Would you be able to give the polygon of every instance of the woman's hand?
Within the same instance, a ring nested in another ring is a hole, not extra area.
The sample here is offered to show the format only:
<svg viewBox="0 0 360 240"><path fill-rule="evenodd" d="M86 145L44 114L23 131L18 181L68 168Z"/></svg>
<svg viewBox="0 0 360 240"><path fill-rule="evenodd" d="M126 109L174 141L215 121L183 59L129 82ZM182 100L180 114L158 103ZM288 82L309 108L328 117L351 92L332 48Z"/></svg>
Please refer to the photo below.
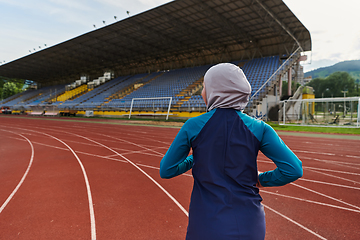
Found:
<svg viewBox="0 0 360 240"><path fill-rule="evenodd" d="M259 179L256 185L256 187L261 188L263 187L260 182Z"/></svg>

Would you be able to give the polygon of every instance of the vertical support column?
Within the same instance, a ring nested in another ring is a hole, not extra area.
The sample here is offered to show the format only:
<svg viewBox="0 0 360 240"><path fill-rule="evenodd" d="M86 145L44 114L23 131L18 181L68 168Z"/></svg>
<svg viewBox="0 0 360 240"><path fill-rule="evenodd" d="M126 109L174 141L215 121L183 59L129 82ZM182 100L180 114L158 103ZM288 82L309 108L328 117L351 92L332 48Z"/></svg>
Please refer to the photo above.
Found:
<svg viewBox="0 0 360 240"><path fill-rule="evenodd" d="M283 123L285 126L286 122L285 120L286 116L286 101L284 101L283 108Z"/></svg>
<svg viewBox="0 0 360 240"><path fill-rule="evenodd" d="M282 77L280 77L279 86L279 94L281 99L282 93L282 85L283 85L282 81Z"/></svg>
<svg viewBox="0 0 360 240"><path fill-rule="evenodd" d="M360 111L360 99L359 97L358 103L357 118L357 127L359 127L360 117L360 113L359 115Z"/></svg>
<svg viewBox="0 0 360 240"><path fill-rule="evenodd" d="M291 96L292 94L291 88L292 84L292 69L291 67L288 71L288 96Z"/></svg>

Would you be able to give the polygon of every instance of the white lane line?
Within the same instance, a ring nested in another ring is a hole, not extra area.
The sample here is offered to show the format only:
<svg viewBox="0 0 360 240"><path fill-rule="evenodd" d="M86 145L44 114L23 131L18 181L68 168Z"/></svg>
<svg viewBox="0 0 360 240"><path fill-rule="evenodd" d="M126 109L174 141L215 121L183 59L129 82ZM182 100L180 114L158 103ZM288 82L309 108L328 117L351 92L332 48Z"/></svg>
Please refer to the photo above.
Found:
<svg viewBox="0 0 360 240"><path fill-rule="evenodd" d="M354 207L352 208L360 209L360 207L357 206L346 202L341 200L327 195L316 191L302 186L294 183L290 183L290 185L294 185L295 186L303 189L316 194L333 200L349 206Z"/></svg>
<svg viewBox="0 0 360 240"><path fill-rule="evenodd" d="M324 182L313 180L302 178L301 178L298 180L312 182L320 184L330 185L340 187L353 189L360 190L360 188L349 186L337 184L332 183ZM111 159L111 157L118 156L117 154L109 156L103 156L92 154L87 153L78 151L75 152L79 153L89 155L101 158L109 159L110 160L114 160L122 162L126 162L126 161L114 159ZM148 165L140 164L136 163L136 165L156 169L160 169L157 167L153 167ZM39 143L37 143L45 146L54 147L49 145ZM264 161L267 163L273 163L270 161ZM189 174L188 174L184 174L191 177L193 176ZM62 150L67 150L69 149L62 148ZM345 180L351 181L352 180L344 179ZM137 151L135 152L139 152L141 151ZM356 183L358 182L353 181ZM59 148L57 147L56 147L54 148ZM124 152L123 155L125 155ZM331 174L330 176L332 176ZM334 175L333 177L335 177Z"/></svg>
<svg viewBox="0 0 360 240"><path fill-rule="evenodd" d="M124 155L133 154L139 153L137 154L142 154L151 156L162 157L165 155L163 154L154 154L146 152L144 152L148 150L139 150L137 151L130 151L125 153L121 153Z"/></svg>
<svg viewBox="0 0 360 240"><path fill-rule="evenodd" d="M324 155L331 156L335 156L336 154L331 153L317 152L308 151L302 150L293 150L292 148L293 153L294 152L308 153L313 154Z"/></svg>
<svg viewBox="0 0 360 240"><path fill-rule="evenodd" d="M34 149L33 145L29 139L24 136L20 134L18 134L20 136L24 138L30 144L31 148L31 156L29 164L26 171L25 172L23 176L18 184L13 191L2 205L0 208L0 213L2 212L7 205L11 200L18 190L24 181L28 173L29 172L33 162L34 156ZM12 132L11 133L15 134L17 133ZM5 132L9 132L11 131L7 131ZM2 131L4 131L3 129Z"/></svg>
<svg viewBox="0 0 360 240"><path fill-rule="evenodd" d="M103 134L100 134L96 133L96 134L111 138L116 140L130 144L144 149L149 150L147 151L153 152L157 154L162 155L162 154L150 148L145 147L142 145L137 144L132 142L121 139L107 135Z"/></svg>
<svg viewBox="0 0 360 240"><path fill-rule="evenodd" d="M354 167L354 165L359 166L360 166L360 163L342 162L330 160L325 160L302 156L300 160L305 159L317 161L321 162L328 163L344 167L349 167L353 169L360 169L360 168ZM273 163L273 162L266 159L267 158L259 157L258 160L260 162L269 163Z"/></svg>
<svg viewBox="0 0 360 240"><path fill-rule="evenodd" d="M154 169L158 170L161 168L157 167L156 167L148 165L140 164L136 164L136 165L145 167ZM180 175L179 176L185 175L183 176L193 177L191 176L193 175L184 173Z"/></svg>
<svg viewBox="0 0 360 240"><path fill-rule="evenodd" d="M345 174L349 175L353 175L360 176L360 174L358 173L348 172L335 170L322 168L308 167L303 167L304 169L308 169L321 171L330 172Z"/></svg>
<svg viewBox="0 0 360 240"><path fill-rule="evenodd" d="M76 151L77 153L86 155L95 157L102 158L109 160L122 162L124 163L128 163L127 161L119 159L111 158L112 157L98 155L84 152L80 151Z"/></svg>
<svg viewBox="0 0 360 240"><path fill-rule="evenodd" d="M356 184L360 184L360 182L345 178L336 176L331 174L329 174L318 171L310 169L307 170L313 172L320 174L327 176L328 176L339 179L346 181L348 181Z"/></svg>
<svg viewBox="0 0 360 240"><path fill-rule="evenodd" d="M128 161L119 159L112 158L109 156L104 156L92 154L78 151L76 151L77 153L82 154L83 154L96 157L101 158L103 158L109 160L116 161L124 163L129 163ZM142 164L138 163L135 163L136 165L148 168L159 170L161 168L153 166L149 165ZM192 175L191 174L187 174L185 173L181 175L182 177L182 175L192 177ZM119 156L117 155L112 155L115 156Z"/></svg>
<svg viewBox="0 0 360 240"><path fill-rule="evenodd" d="M334 163L348 165L354 166L352 165L360 166L360 163L350 162L335 161L333 160L324 160L313 158L313 160L322 161L330 163ZM309 159L311 159L310 157Z"/></svg>
<svg viewBox="0 0 360 240"><path fill-rule="evenodd" d="M355 212L360 213L360 211L355 210L338 206L333 205L329 204L322 203L309 200L303 199L298 198L284 195L270 192L262 190L261 192L262 192L279 196L295 199L302 201L308 202L321 205L327 206L340 209L351 211ZM108 155L108 157L86 153L77 151L78 153L90 155L97 157L100 157L108 159L127 163L126 161L115 159L111 159ZM142 164L136 164L136 165L154 169L158 170L160 168L156 167ZM332 185L337 186L352 188L353 187L344 186L342 185L332 184L324 182L318 182L319 183ZM309 180L307 181L316 182L318 181ZM192 177L188 174L182 174L188 176ZM358 190L360 189L360 188L354 188ZM117 153L116 155L112 155L114 156L118 156ZM300 179L303 180L305 179Z"/></svg>
<svg viewBox="0 0 360 240"><path fill-rule="evenodd" d="M86 172L84 167L81 161L77 155L72 148L63 141L49 134L32 130L15 127L11 127L14 128L21 129L23 130L40 133L52 138L62 143L63 144L70 150L77 160L82 170L85 181L87 191L89 206L90 215L91 231L91 238L92 240L96 240L96 232L95 217L92 198L90 187L90 186Z"/></svg>
<svg viewBox="0 0 360 240"><path fill-rule="evenodd" d="M358 213L360 213L360 210L356 210L348 208L338 206L330 204L325 204L327 203L320 202L304 199L291 196L280 194L268 191L262 190L261 188L260 193L265 193L269 194L283 197L298 200L303 202L307 202L316 204L328 207L336 208L339 209L353 212Z"/></svg>
<svg viewBox="0 0 360 240"><path fill-rule="evenodd" d="M41 133L55 139L65 145L73 154L77 160L82 170L86 185L87 192L89 205L90 214L91 230L91 238L92 240L96 240L96 233L95 216L94 212L92 196L88 179L85 169L81 161L77 155L71 147L61 140L51 135L45 133Z"/></svg>
<svg viewBox="0 0 360 240"><path fill-rule="evenodd" d="M58 149L63 150L70 151L66 148L63 148L55 146L45 144L37 142L32 141L34 142L31 143L44 146ZM16 139L22 141L27 141L25 140L20 138L10 137L8 138Z"/></svg>
<svg viewBox="0 0 360 240"><path fill-rule="evenodd" d="M95 157L102 158L109 160L117 161L119 162L128 163L127 161L119 159L113 158L119 155L115 154L108 156L104 156L88 153L80 151L74 151L77 153ZM70 150L66 148L62 148L45 144L40 143L36 142L33 142L33 144L36 144L58 149L66 151L68 151ZM136 163L136 165L145 167L159 170L161 168L148 165ZM10 137L9 138L15 139L21 141L27 141L25 140L20 138ZM186 174L182 174L187 176L191 176L193 175ZM125 155L126 154L122 153L123 154ZM155 155L153 156L158 156L156 155ZM151 155L153 155L152 153Z"/></svg>
<svg viewBox="0 0 360 240"><path fill-rule="evenodd" d="M323 171L339 173L351 175L355 175L360 176L360 173L349 172L334 170L333 169L319 168L313 167L303 166L303 169L310 169L314 170ZM258 158L257 162L271 164L275 164L271 161L265 160L259 160Z"/></svg>
<svg viewBox="0 0 360 240"><path fill-rule="evenodd" d="M307 231L312 234L321 239L326 240L326 238L322 237L322 236L309 229L299 223L284 215L268 206L263 204L264 207L279 215L289 221L293 223L303 229Z"/></svg>
<svg viewBox="0 0 360 240"><path fill-rule="evenodd" d="M121 154L125 155L129 154L138 153L153 156L158 156L162 157L165 155L153 150L159 147L157 147L141 145L128 141L121 139L116 138L108 135L96 133L94 133L92 134L100 135L112 138L116 140L118 141L116 141L106 140L111 142L118 143L119 140L120 141L131 144L144 149L148 151L156 153L157 154L153 154L145 152L141 150L134 150L134 151L126 149L116 148L112 148L114 149L122 151L124 151L126 152ZM83 143L71 140L67 140L67 142L72 142L85 145L94 146L99 146L87 143ZM100 139L97 139L97 140L101 140ZM105 139L101 139L102 140L104 140ZM41 127L36 127L39 128ZM147 148L150 147L152 148ZM42 127L41 129L43 129Z"/></svg>
<svg viewBox="0 0 360 240"><path fill-rule="evenodd" d="M308 157L303 157L305 156L301 157L301 159L306 159L322 162L329 163L342 166L345 165L351 165L349 166L345 166L348 167L352 167L352 169L354 165L359 166L360 166L360 164L358 163L346 162L342 162L331 160L326 160L314 158Z"/></svg>
<svg viewBox="0 0 360 240"><path fill-rule="evenodd" d="M83 138L87 140L98 144L108 149L113 152L117 155L121 157L125 160L132 165L147 177L164 192L178 207L182 210L184 214L188 217L188 213L184 207L168 192L154 179L138 166L127 158L122 155L111 148L105 145L88 138L77 134L75 134L71 133L74 135Z"/></svg>
<svg viewBox="0 0 360 240"><path fill-rule="evenodd" d="M148 151L156 153L157 154L153 154L144 152L136 151L132 151L127 149L123 149L114 147L113 149L119 150L121 151L125 151L125 153L121 153L124 155L134 153L140 153L153 156L159 156L163 157L165 155L154 150L155 149L162 149L166 148L167 149L166 147L158 147L146 145L142 145L138 144L128 141L121 139L116 138L108 135L97 133L93 133L93 134L105 136L114 139L118 141L116 141L106 139L102 139L94 138L94 140L98 140L116 143L118 143L119 140L120 141L131 144L144 149L148 150ZM38 127L32 127L35 128L47 130L46 128ZM80 142L78 142L71 140L67 140L67 142L73 142L78 143ZM55 127L58 128L57 131L62 131L58 129L65 129L61 127ZM150 139L148 140L155 141L157 140ZM81 144L85 144L90 145L86 143L79 143ZM138 132L142 134L144 133ZM128 134L126 135L130 135L132 134ZM94 146L96 145L92 145L90 146ZM159 142L161 141L156 141Z"/></svg>
<svg viewBox="0 0 360 240"><path fill-rule="evenodd" d="M326 182L319 181L315 180L305 179L306 178L301 178L297 180L304 181L315 183L321 184L334 186L338 187L347 188L358 190L360 190L360 188L356 187L349 186L345 185L337 184Z"/></svg>

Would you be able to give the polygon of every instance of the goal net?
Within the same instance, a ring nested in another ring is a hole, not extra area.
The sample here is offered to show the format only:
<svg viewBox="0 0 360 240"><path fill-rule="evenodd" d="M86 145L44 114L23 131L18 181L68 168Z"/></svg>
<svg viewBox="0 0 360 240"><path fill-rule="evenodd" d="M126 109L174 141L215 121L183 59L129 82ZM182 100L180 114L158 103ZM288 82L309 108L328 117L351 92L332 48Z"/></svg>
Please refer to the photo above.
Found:
<svg viewBox="0 0 360 240"><path fill-rule="evenodd" d="M346 98L322 98L310 99L290 100L282 101L280 102L279 117L279 121L281 125L292 124L314 126L356 127L360 127L360 118L359 114L360 108L360 97L348 97Z"/></svg>
<svg viewBox="0 0 360 240"><path fill-rule="evenodd" d="M155 97L153 98L133 98L131 102L129 117L129 119L131 118L132 114L136 111L138 116L139 115L143 115L162 116L166 116L166 120L168 120L169 115L172 102L172 97Z"/></svg>

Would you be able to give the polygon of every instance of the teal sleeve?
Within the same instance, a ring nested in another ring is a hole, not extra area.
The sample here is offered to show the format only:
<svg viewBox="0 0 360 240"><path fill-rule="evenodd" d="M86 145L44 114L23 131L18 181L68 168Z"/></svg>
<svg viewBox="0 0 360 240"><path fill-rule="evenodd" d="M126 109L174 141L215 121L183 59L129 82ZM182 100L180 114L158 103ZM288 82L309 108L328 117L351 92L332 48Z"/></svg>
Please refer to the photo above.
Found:
<svg viewBox="0 0 360 240"><path fill-rule="evenodd" d="M188 156L191 146L192 141L195 139L208 120L212 117L216 110L211 111L194 118L187 120L177 135L163 158L160 163L160 174L161 178L171 178L179 175L191 169L193 165L193 155Z"/></svg>
<svg viewBox="0 0 360 240"><path fill-rule="evenodd" d="M289 183L303 176L302 163L298 158L287 146L277 134L270 125L264 124L263 135L260 149L262 153L273 161L277 167L276 169L259 174L259 180L262 186L266 187L275 186L281 186Z"/></svg>
<svg viewBox="0 0 360 240"><path fill-rule="evenodd" d="M160 174L161 178L171 178L179 175L191 169L193 164L193 159L192 155L188 156L191 147L191 143L189 137L187 126L185 123L183 127L182 127L160 163Z"/></svg>

